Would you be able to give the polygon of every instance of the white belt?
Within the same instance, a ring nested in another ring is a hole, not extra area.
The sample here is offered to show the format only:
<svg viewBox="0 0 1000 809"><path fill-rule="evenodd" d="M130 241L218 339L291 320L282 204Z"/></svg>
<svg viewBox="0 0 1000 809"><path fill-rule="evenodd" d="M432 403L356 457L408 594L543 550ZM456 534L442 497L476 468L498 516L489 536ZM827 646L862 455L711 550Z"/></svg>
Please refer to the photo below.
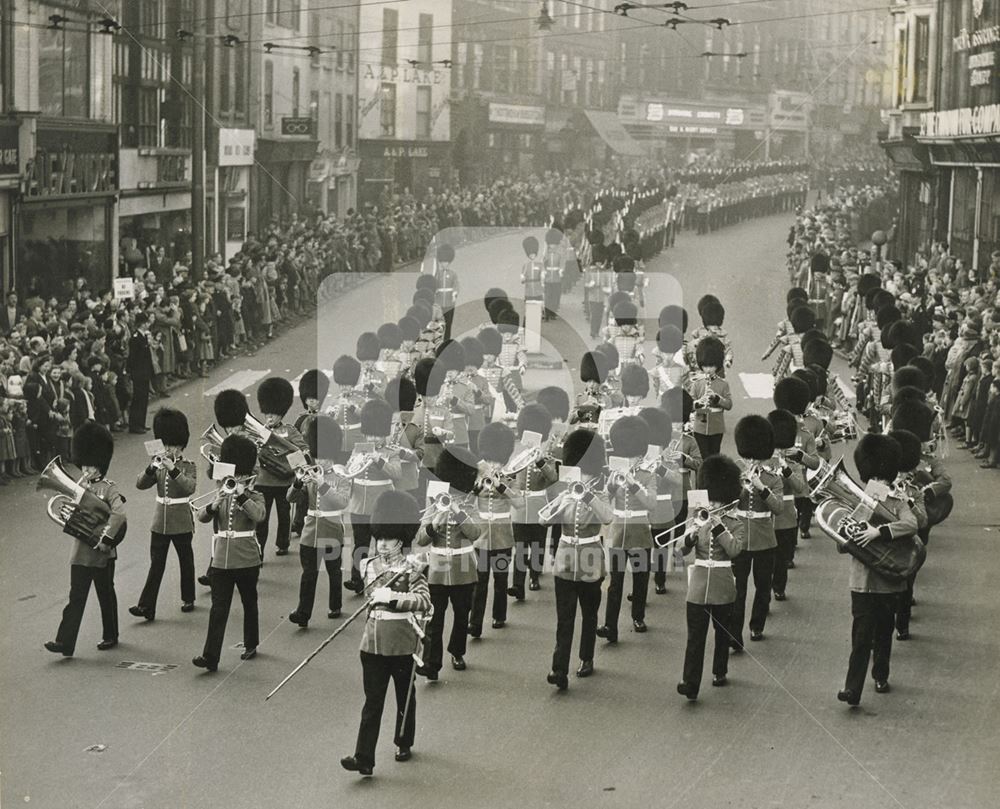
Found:
<svg viewBox="0 0 1000 809"><path fill-rule="evenodd" d="M793 494L789 494L787 495L783 495L782 497L783 501L794 501L797 497Z"/></svg>
<svg viewBox="0 0 1000 809"><path fill-rule="evenodd" d="M640 517L648 517L648 511L644 509L642 510L624 510L614 509L613 512L614 516L623 518Z"/></svg>
<svg viewBox="0 0 1000 809"><path fill-rule="evenodd" d="M560 538L560 540L572 545L594 544L601 541L601 537L599 534L588 537L576 537L563 534Z"/></svg>
<svg viewBox="0 0 1000 809"><path fill-rule="evenodd" d="M452 292L454 288L450 287L437 287L437 292L441 293L448 292Z"/></svg>
<svg viewBox="0 0 1000 809"><path fill-rule="evenodd" d="M338 517L343 515L343 509L331 510L309 509L307 512L307 516L325 518Z"/></svg>
<svg viewBox="0 0 1000 809"><path fill-rule="evenodd" d="M413 616L413 611L397 612L393 612L388 610L378 609L373 609L370 614L380 620L410 620ZM405 593L401 593L401 595L405 595Z"/></svg>
<svg viewBox="0 0 1000 809"><path fill-rule="evenodd" d="M731 561L727 560L726 561L705 559L696 559L694 562L694 566L699 567L718 568L727 567L731 567Z"/></svg>
<svg viewBox="0 0 1000 809"><path fill-rule="evenodd" d="M432 547L428 550L432 553L443 556L455 556L464 553L474 552L476 550L474 546L470 545L460 548L438 547Z"/></svg>
<svg viewBox="0 0 1000 809"><path fill-rule="evenodd" d="M735 510L735 515L739 517L756 518L760 518L771 517L771 511L763 511Z"/></svg>
<svg viewBox="0 0 1000 809"><path fill-rule="evenodd" d="M672 498L672 493L660 493L656 495L656 501L671 500Z"/></svg>
<svg viewBox="0 0 1000 809"><path fill-rule="evenodd" d="M544 489L540 490L526 490L524 493L525 497L532 497L543 496L548 492Z"/></svg>
<svg viewBox="0 0 1000 809"><path fill-rule="evenodd" d="M391 483L391 479L377 480L370 480L354 478L353 482L362 486L383 486Z"/></svg>
<svg viewBox="0 0 1000 809"><path fill-rule="evenodd" d="M169 505L173 505L188 504L190 501L190 497L171 498L170 497L156 496L156 504Z"/></svg>
<svg viewBox="0 0 1000 809"><path fill-rule="evenodd" d="M488 521L494 521L504 519L511 517L511 511L489 513L480 511L478 516L482 519Z"/></svg>
<svg viewBox="0 0 1000 809"><path fill-rule="evenodd" d="M214 538L230 539L256 537L256 532L252 530L247 531L221 531L214 534Z"/></svg>

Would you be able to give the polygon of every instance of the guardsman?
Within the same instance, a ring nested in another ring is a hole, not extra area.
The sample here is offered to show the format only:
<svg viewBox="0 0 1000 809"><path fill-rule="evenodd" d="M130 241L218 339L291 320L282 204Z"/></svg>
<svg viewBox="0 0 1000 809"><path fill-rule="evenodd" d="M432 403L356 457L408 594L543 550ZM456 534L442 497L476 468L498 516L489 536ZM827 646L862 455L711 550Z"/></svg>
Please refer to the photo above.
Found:
<svg viewBox="0 0 1000 809"><path fill-rule="evenodd" d="M314 420L322 407L329 390L329 378L322 372L316 369L306 370L299 381L299 397L305 411L297 417L294 426L304 437L310 423ZM296 536L301 535L305 517L305 508L296 506L293 511L291 533ZM342 447L336 447L333 451L340 452Z"/></svg>
<svg viewBox="0 0 1000 809"><path fill-rule="evenodd" d="M522 240L522 245L527 261L522 265L521 274L521 282L523 286L524 301L542 301L544 297L544 265L538 256L539 243L536 237L528 236Z"/></svg>
<svg viewBox="0 0 1000 809"><path fill-rule="evenodd" d="M276 555L283 556L288 554L290 541L290 507L287 500L287 492L295 477L295 473L287 463L279 465L266 462L266 457L260 459L260 471L254 487L264 496L265 517L257 526L257 534L262 554L266 545L272 508L277 512ZM275 376L263 380L257 390L257 399L266 429L283 443L279 453L285 454L296 449L306 454L308 449L302 435L294 426L282 422L293 402L294 393L291 383L284 378ZM263 452L269 452L265 445Z"/></svg>
<svg viewBox="0 0 1000 809"><path fill-rule="evenodd" d="M663 409L649 407L640 409L637 415L648 424L650 448L642 465L652 471L655 484L655 505L650 511L651 530L654 538L653 551L653 566L656 594L666 594L666 567L668 550L664 550L655 539L657 535L668 531L676 520L682 485L680 469L679 441L673 441L673 427L670 418Z"/></svg>
<svg viewBox="0 0 1000 809"><path fill-rule="evenodd" d="M455 305L459 291L459 282L458 275L450 266L455 257L455 249L449 244L445 243L439 246L436 253L437 265L435 276L437 283L435 301L440 307L444 321L443 340L451 339L451 332Z"/></svg>
<svg viewBox="0 0 1000 809"><path fill-rule="evenodd" d="M151 621L155 618L157 597L170 545L174 546L179 562L182 612L190 612L194 609L195 593L195 570L192 544L194 523L189 501L197 486L197 470L194 462L181 456L190 438L187 417L176 409L162 408L153 417L153 436L163 442L164 454L154 458L139 475L136 485L139 490L156 488L156 503L151 531L150 550L150 568L137 605L128 608L131 615Z"/></svg>
<svg viewBox="0 0 1000 809"><path fill-rule="evenodd" d="M728 383L719 373L724 362L724 344L715 337L705 337L698 343L695 356L699 372L689 375L690 392L694 409L693 414L692 431L698 444L702 459L719 453L725 429L724 411L732 409L732 400Z"/></svg>
<svg viewBox="0 0 1000 809"><path fill-rule="evenodd" d="M581 629L577 677L584 678L593 674L597 626L603 582L606 573L605 550L602 540L603 527L613 519L611 502L601 486L606 458L604 440L591 430L579 429L567 436L564 446L564 466L580 469L580 480L573 484L563 484L563 491L558 494L559 502L549 510L548 521L561 528L554 564L554 582L557 620L555 649L547 681L562 691L568 687L569 664L578 604L581 612Z"/></svg>
<svg viewBox="0 0 1000 809"><path fill-rule="evenodd" d="M733 571L736 577L737 595L733 608L730 643L737 654L743 651L743 634L749 578L753 574L755 590L749 623L751 641L762 641L771 598L777 541L774 528L774 516L781 511L783 504L783 489L782 478L767 467L774 453L774 432L767 419L761 416L753 415L741 418L733 432L738 453L746 465L739 505L735 514L746 522L746 545L744 550L733 562Z"/></svg>
<svg viewBox="0 0 1000 809"><path fill-rule="evenodd" d="M808 497L810 489L805 480L805 467L802 461L804 454L801 447L796 447L798 425L793 414L786 410L776 409L768 414L767 419L773 430L775 451L774 460L782 482L781 493L782 505L780 511L774 515L774 531L777 544L772 585L775 601L786 601L786 590L789 570L794 566L794 558L798 528L798 516L795 503L798 497Z"/></svg>
<svg viewBox="0 0 1000 809"><path fill-rule="evenodd" d="M337 421L341 429L343 442L341 452L350 454L361 435L359 413L365 401L363 393L356 388L361 375L361 366L357 359L348 355L341 355L333 364L333 381L338 387L336 398L325 412Z"/></svg>
<svg viewBox="0 0 1000 809"><path fill-rule="evenodd" d="M807 383L799 377L791 376L780 380L775 387L773 398L775 408L791 412L795 418L797 425L797 433L794 446L802 450L803 454L802 462L810 469L818 469L820 462L814 434L808 430L804 422L804 417L811 399L811 392ZM800 535L804 538L810 538L810 525L814 509L814 505L809 497L799 495L795 501Z"/></svg>
<svg viewBox="0 0 1000 809"><path fill-rule="evenodd" d="M296 474L296 479L289 489L287 495L289 502L302 507L305 515L299 546L301 572L297 608L289 614L289 621L303 628L307 626L313 610L320 563L324 565L329 580L328 619L340 618L342 607L342 564L344 537L344 511L348 501L345 492L347 482L339 479L329 466L339 457L342 438L339 425L330 416L317 416L307 424L305 438L313 465Z"/></svg>
<svg viewBox="0 0 1000 809"><path fill-rule="evenodd" d="M395 761L402 762L410 760L415 736L416 697L413 682L416 663L413 657L420 648L423 616L432 608L426 576L404 553L410 546L419 529L420 517L417 503L412 496L401 492L387 492L380 495L373 511L371 524L376 554L362 561L364 591L371 605L367 615L361 642L361 658L365 697L355 754L341 759L342 768L368 776L373 774L375 755L387 690L391 680L396 698L394 742L396 746Z"/></svg>
<svg viewBox="0 0 1000 809"><path fill-rule="evenodd" d="M96 646L101 652L118 646L118 620L114 578L117 545L124 539L127 523L124 506L125 500L114 482L106 478L114 450L113 436L108 429L93 422L86 422L75 431L72 442L72 460L82 474L77 482L86 492L76 505L64 505L60 512L64 532L74 538L71 560L70 593L55 640L44 643L48 651L68 657L73 656L86 603L92 584L97 595L102 617L102 641Z"/></svg>
<svg viewBox="0 0 1000 809"><path fill-rule="evenodd" d="M651 374L652 385L654 396L658 399L667 391L677 387L686 388L689 370L683 359L684 341L682 331L675 325L667 324L660 327L656 336L657 345L653 352L656 364Z"/></svg>
<svg viewBox="0 0 1000 809"><path fill-rule="evenodd" d="M481 637L490 582L493 581L492 617L494 628L504 627L507 617L508 583L514 545L512 505L520 495L512 479L501 472L513 453L515 441L513 431L503 422L492 422L481 431L478 449L478 475L474 490L476 497L475 507L481 527L478 572L478 579L474 593L469 632L475 638Z"/></svg>
<svg viewBox="0 0 1000 809"><path fill-rule="evenodd" d="M915 434L907 430L895 429L887 434L900 445L899 474L894 484L894 489L907 503L917 520L918 534L923 542L928 533L928 518L923 491L914 478L922 462L922 443ZM909 627L914 603L913 594L916 574L908 578L906 591L900 595L896 609L895 622L897 640L905 641L910 639Z"/></svg>
<svg viewBox="0 0 1000 809"><path fill-rule="evenodd" d="M584 286L585 308L590 326L590 335L592 339L597 339L603 318L605 299L603 289L603 281L605 249L603 245L603 234L598 230L593 230L588 233L588 239L592 245L590 262L584 270Z"/></svg>
<svg viewBox="0 0 1000 809"><path fill-rule="evenodd" d="M734 357L731 341L723 326L725 315L725 309L719 300L713 296L707 294L699 301L698 310L702 320L703 326L691 333L688 345L696 348L705 337L714 337L722 343L724 350L724 362L717 370L720 376L725 376L726 370L733 365ZM698 358L689 356L687 361L690 366Z"/></svg>
<svg viewBox="0 0 1000 809"><path fill-rule="evenodd" d="M610 428L611 454L619 458L618 464L628 468L609 472L606 488L613 508L613 517L607 536L611 562L611 577L606 608L604 625L597 630L597 635L611 643L618 643L618 619L622 601L626 564L632 571L631 613L634 632L645 633L647 628L644 620L651 563L652 537L650 526L650 512L655 506L655 488L651 474L638 469L649 446L648 424L637 416L626 416L617 420Z"/></svg>
<svg viewBox="0 0 1000 809"><path fill-rule="evenodd" d="M361 365L361 370L357 386L366 400L376 396L383 396L388 379L386 376L377 366L381 351L381 343L377 335L373 332L364 332L358 338L356 345L356 356Z"/></svg>
<svg viewBox="0 0 1000 809"><path fill-rule="evenodd" d="M469 389L472 401L472 409L468 416L469 449L475 454L477 450L478 435L492 418L495 398L489 383L481 373L484 362L484 351L482 343L476 337L465 337L460 342L464 353L465 367L459 375L459 381Z"/></svg>
<svg viewBox="0 0 1000 809"><path fill-rule="evenodd" d="M677 686L678 693L690 700L697 699L703 672L705 648L709 625L714 625L713 686L720 687L727 685L731 617L737 591L732 562L744 552L746 541L745 521L733 514L730 505L741 496L740 469L729 457L717 455L705 460L698 472L699 488L706 490L709 502L709 517L693 519L684 534L683 553L688 556L694 550L695 559L689 573L686 603L687 639L682 680Z"/></svg>
<svg viewBox="0 0 1000 809"><path fill-rule="evenodd" d="M543 278L545 309L544 320L551 320L556 318L559 310L566 259L566 251L563 245L563 233L555 227L551 227L545 234L546 250L543 259Z"/></svg>
<svg viewBox="0 0 1000 809"><path fill-rule="evenodd" d="M442 406L447 407L451 414L452 436L449 443L453 445L469 447L469 419L476 409L474 389L460 378L465 369L466 361L464 349L459 341L451 340L442 343L437 352L437 361L443 369L445 373L438 399Z"/></svg>
<svg viewBox="0 0 1000 809"><path fill-rule="evenodd" d="M623 301L615 306L613 314L614 325L607 328L606 333L607 340L614 345L618 353L619 359L619 370L623 366L629 364L637 364L641 365L644 361L643 345L644 337L642 326L638 323L638 314L636 305L630 301Z"/></svg>
<svg viewBox="0 0 1000 809"><path fill-rule="evenodd" d="M449 601L453 612L453 623L447 647L453 669L459 672L466 669L465 657L473 597L478 578L476 554L481 528L468 512L472 507L472 492L476 482L477 470L475 459L466 448L449 447L439 457L434 471L438 479L448 484L448 493L436 498L427 506L415 544L427 548L427 578L433 611L425 633L423 665L416 672L431 681L436 681L443 663L443 640L444 624Z"/></svg>
<svg viewBox="0 0 1000 809"><path fill-rule="evenodd" d="M383 323L376 332L380 346L379 357L375 367L384 375L384 379L388 380L397 377L401 372L410 367L407 357L405 362L401 356L401 349L403 342L403 335L398 323Z"/></svg>
<svg viewBox="0 0 1000 809"><path fill-rule="evenodd" d="M256 527L265 517L264 495L252 488L252 480L257 462L257 448L250 439L239 435L229 435L220 448L220 462L235 465L235 476L218 482L215 499L197 512L198 521L213 524L212 561L209 573L212 591L212 602L206 639L202 654L192 660L194 666L215 672L219 663L234 590L238 589L243 607L243 644L242 660L249 660L256 656L259 634L257 583L263 552L257 538Z"/></svg>
<svg viewBox="0 0 1000 809"><path fill-rule="evenodd" d="M439 360L426 358L419 361L414 369L414 385L419 398L405 432L407 443L419 457L422 463L421 476L426 484L426 474L434 468L443 446L453 435L453 430L450 410L439 403L439 396L445 375L443 364Z"/></svg>

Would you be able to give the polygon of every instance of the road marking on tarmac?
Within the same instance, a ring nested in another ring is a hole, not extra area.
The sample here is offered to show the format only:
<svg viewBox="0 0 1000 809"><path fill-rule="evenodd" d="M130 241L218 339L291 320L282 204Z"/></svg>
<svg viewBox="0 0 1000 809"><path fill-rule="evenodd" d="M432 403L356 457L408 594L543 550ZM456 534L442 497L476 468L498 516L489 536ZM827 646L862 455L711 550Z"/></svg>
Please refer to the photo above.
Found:
<svg viewBox="0 0 1000 809"><path fill-rule="evenodd" d="M754 399L771 399L774 391L774 378L772 374L768 373L750 373L740 372L739 377L748 397Z"/></svg>
<svg viewBox="0 0 1000 809"><path fill-rule="evenodd" d="M298 389L298 385L302 378L309 369L305 369L300 373L294 379L290 380L294 388ZM332 370L321 369L324 374L327 378L332 380Z"/></svg>
<svg viewBox="0 0 1000 809"><path fill-rule="evenodd" d="M207 397L214 397L223 390L230 389L244 390L252 386L270 373L270 369L262 370L257 370L247 369L242 371L237 371L218 384L204 391L203 395Z"/></svg>

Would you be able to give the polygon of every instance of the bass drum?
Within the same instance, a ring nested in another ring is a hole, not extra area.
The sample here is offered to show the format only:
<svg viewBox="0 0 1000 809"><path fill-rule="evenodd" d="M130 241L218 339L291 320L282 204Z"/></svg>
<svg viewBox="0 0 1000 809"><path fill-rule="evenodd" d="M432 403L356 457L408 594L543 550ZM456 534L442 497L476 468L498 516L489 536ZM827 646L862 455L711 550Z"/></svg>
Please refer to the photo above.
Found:
<svg viewBox="0 0 1000 809"><path fill-rule="evenodd" d="M826 499L818 505L815 514L817 522L825 533L837 542L841 548L890 582L902 583L917 573L926 558L926 548L917 536L888 541L878 538L864 546L860 546L850 538L851 510L833 499Z"/></svg>

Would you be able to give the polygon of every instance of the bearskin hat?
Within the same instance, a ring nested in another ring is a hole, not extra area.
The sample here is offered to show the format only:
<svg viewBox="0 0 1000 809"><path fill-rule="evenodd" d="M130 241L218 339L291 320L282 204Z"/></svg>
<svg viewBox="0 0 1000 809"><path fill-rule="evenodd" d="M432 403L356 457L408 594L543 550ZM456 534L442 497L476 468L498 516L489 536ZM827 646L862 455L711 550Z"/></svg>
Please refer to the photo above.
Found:
<svg viewBox="0 0 1000 809"><path fill-rule="evenodd" d="M616 258L613 263L613 268L615 272L619 274L626 273L632 273L635 267L635 261L631 256L625 255L621 255Z"/></svg>
<svg viewBox="0 0 1000 809"><path fill-rule="evenodd" d="M808 364L805 369L812 373L816 383L815 391L817 396L826 396L828 389L828 377L827 370L821 366L816 364Z"/></svg>
<svg viewBox="0 0 1000 809"><path fill-rule="evenodd" d="M803 380L793 376L789 376L779 381L775 387L773 397L775 408L787 410L798 416L802 416L811 400L809 385Z"/></svg>
<svg viewBox="0 0 1000 809"><path fill-rule="evenodd" d="M920 465L922 458L922 443L916 435L906 430L893 430L887 435L898 443L900 448L899 465L899 473L905 473L913 471Z"/></svg>
<svg viewBox="0 0 1000 809"><path fill-rule="evenodd" d="M517 331L520 325L520 319L518 313L510 306L500 312L497 319L497 326L499 331L508 333L512 333Z"/></svg>
<svg viewBox="0 0 1000 809"><path fill-rule="evenodd" d="M814 273L828 273L830 270L830 258L825 252L817 252L810 258L810 271Z"/></svg>
<svg viewBox="0 0 1000 809"><path fill-rule="evenodd" d="M700 298L697 305L697 309L699 316L703 316L703 311L705 306L710 303L719 303L719 299L715 296L711 294L706 294Z"/></svg>
<svg viewBox="0 0 1000 809"><path fill-rule="evenodd" d="M336 384L344 386L353 386L357 384L360 377L361 367L357 359L347 354L338 357L333 366L333 379Z"/></svg>
<svg viewBox="0 0 1000 809"><path fill-rule="evenodd" d="M445 243L438 246L436 253L437 262L449 263L455 259L455 251L452 245Z"/></svg>
<svg viewBox="0 0 1000 809"><path fill-rule="evenodd" d="M706 490L710 502L728 504L739 499L742 491L740 469L732 459L724 455L714 455L705 459L698 471L698 487Z"/></svg>
<svg viewBox="0 0 1000 809"><path fill-rule="evenodd" d="M660 327L656 337L657 346L660 351L667 355L673 355L680 351L683 346L683 334L676 326L668 324Z"/></svg>
<svg viewBox="0 0 1000 809"><path fill-rule="evenodd" d="M792 287L786 294L786 303L790 303L794 300L808 300L808 294L806 290L800 287Z"/></svg>
<svg viewBox="0 0 1000 809"><path fill-rule="evenodd" d="M854 450L854 460L861 482L866 483L873 478L890 483L894 481L899 472L901 457L901 448L896 440L887 435L867 433L863 436Z"/></svg>
<svg viewBox="0 0 1000 809"><path fill-rule="evenodd" d="M342 429L336 420L326 415L318 415L307 424L304 438L307 444L310 456L315 460L334 460L339 457L343 443Z"/></svg>
<svg viewBox="0 0 1000 809"><path fill-rule="evenodd" d="M247 476L253 473L257 463L257 447L253 441L244 436L234 434L226 437L223 442L220 449L219 462L234 464L236 476Z"/></svg>
<svg viewBox="0 0 1000 809"><path fill-rule="evenodd" d="M536 402L546 408L554 420L561 421L567 421L569 414L569 409L570 405L569 396L564 388L556 386L548 386L538 391L536 398Z"/></svg>
<svg viewBox="0 0 1000 809"><path fill-rule="evenodd" d="M619 304L631 301L631 297L627 292L621 291L616 291L607 298L605 311L612 313Z"/></svg>
<svg viewBox="0 0 1000 809"><path fill-rule="evenodd" d="M603 383L607 377L609 368L606 357L599 352L594 351L584 353L581 359L580 370L580 379L582 382Z"/></svg>
<svg viewBox="0 0 1000 809"><path fill-rule="evenodd" d="M411 301L414 304L423 303L432 307L435 300L435 295L434 291L426 288L418 288L413 294Z"/></svg>
<svg viewBox="0 0 1000 809"><path fill-rule="evenodd" d="M303 374L299 381L298 390L300 400L304 407L307 399L315 399L321 406L324 401L328 393L330 383L328 377L323 373L316 369L310 369Z"/></svg>
<svg viewBox="0 0 1000 809"><path fill-rule="evenodd" d="M529 431L541 434L543 440L547 439L551 430L552 418L546 408L539 404L531 404L522 408L518 414L516 425L516 434L519 439L523 437L524 432Z"/></svg>
<svg viewBox="0 0 1000 809"><path fill-rule="evenodd" d="M187 446L190 436L188 421L186 415L177 409L169 408L161 408L155 415L153 421L153 433L155 438L160 439L165 446L175 446L183 448Z"/></svg>
<svg viewBox="0 0 1000 809"><path fill-rule="evenodd" d="M248 407L246 397L241 391L234 389L226 389L217 394L214 401L214 408L215 420L220 428L231 428L241 426L245 423Z"/></svg>
<svg viewBox="0 0 1000 809"><path fill-rule="evenodd" d="M922 372L924 378L924 382L923 386L925 391L930 391L933 387L935 379L935 372L933 364L929 358L922 356L917 356L912 359L909 364Z"/></svg>
<svg viewBox="0 0 1000 809"><path fill-rule="evenodd" d="M622 248L616 241L606 246L606 261L609 263L613 263L614 259L621 255L622 255Z"/></svg>
<svg viewBox="0 0 1000 809"><path fill-rule="evenodd" d="M889 325L889 327L881 332L880 340L883 347L890 350L901 344L907 344L915 346L921 343L920 337L915 326L911 322L904 320L897 320Z"/></svg>
<svg viewBox="0 0 1000 809"><path fill-rule="evenodd" d="M106 475L112 459L114 450L114 440L110 431L104 426L91 421L87 421L75 430L72 440L72 462L79 467L90 466L99 469L102 476Z"/></svg>
<svg viewBox="0 0 1000 809"><path fill-rule="evenodd" d="M432 307L421 301L409 307L406 312L406 317L411 317L417 321L421 329L425 327L430 321L433 316L433 312Z"/></svg>
<svg viewBox="0 0 1000 809"><path fill-rule="evenodd" d="M418 361L415 366L413 375L414 383L417 393L423 397L433 397L439 394L444 378L444 369L438 361L429 358L425 358Z"/></svg>
<svg viewBox="0 0 1000 809"><path fill-rule="evenodd" d="M482 459L486 461L503 464L509 460L514 448L515 440L513 431L505 423L497 421L487 424L480 432L478 439L478 451Z"/></svg>
<svg viewBox="0 0 1000 809"><path fill-rule="evenodd" d="M789 318L796 334L801 334L810 329L814 328L816 323L816 316L814 311L809 306L802 305L793 310Z"/></svg>
<svg viewBox="0 0 1000 809"><path fill-rule="evenodd" d="M673 429L670 417L662 409L653 407L643 407L637 415L645 421L649 429L649 443L661 447L665 447L670 444L673 436Z"/></svg>
<svg viewBox="0 0 1000 809"><path fill-rule="evenodd" d="M446 340L441 343L436 351L436 355L442 364L445 371L455 371L460 372L465 369L466 361L465 353L460 342L456 340Z"/></svg>
<svg viewBox="0 0 1000 809"><path fill-rule="evenodd" d="M559 245L563 239L563 233L559 230L555 228L549 228L545 235L545 240L548 245Z"/></svg>
<svg viewBox="0 0 1000 809"><path fill-rule="evenodd" d="M775 445L773 431L769 422L765 417L758 415L743 416L737 423L734 432L734 436L738 454L743 458L753 460L767 460L773 456Z"/></svg>
<svg viewBox="0 0 1000 809"><path fill-rule="evenodd" d="M417 394L413 381L408 377L400 375L389 381L384 394L384 398L395 411L404 412L412 411L415 407Z"/></svg>
<svg viewBox="0 0 1000 809"><path fill-rule="evenodd" d="M818 394L817 393L817 381L814 373L806 368L798 368L790 375L805 382L809 388L810 394L810 400L814 400Z"/></svg>
<svg viewBox="0 0 1000 809"><path fill-rule="evenodd" d="M649 378L648 373L643 366L633 363L628 363L623 367L621 375L621 390L624 396L635 396L643 398L649 393Z"/></svg>
<svg viewBox="0 0 1000 809"><path fill-rule="evenodd" d="M658 318L658 325L661 329L667 325L671 325L679 329L682 334L686 333L688 326L688 315L686 309L677 305L667 305L661 309Z"/></svg>
<svg viewBox="0 0 1000 809"><path fill-rule="evenodd" d="M649 427L646 422L637 416L624 416L613 423L610 430L609 437L614 455L632 458L645 456L649 443Z"/></svg>
<svg viewBox="0 0 1000 809"><path fill-rule="evenodd" d="M620 362L620 355L613 343L606 342L597 346L594 350L604 356L608 364L609 370L617 369Z"/></svg>
<svg viewBox="0 0 1000 809"><path fill-rule="evenodd" d="M881 281L878 275L870 273L866 273L859 276L857 282L856 287L857 291L860 296L866 296L869 291L880 288Z"/></svg>
<svg viewBox="0 0 1000 809"><path fill-rule="evenodd" d="M816 340L803 348L803 363L806 365L815 365L819 366L825 370L828 370L833 358L833 350L829 343Z"/></svg>
<svg viewBox="0 0 1000 809"><path fill-rule="evenodd" d="M622 238L622 243L627 246L640 242L640 238L639 234L634 228L630 228L623 233Z"/></svg>
<svg viewBox="0 0 1000 809"><path fill-rule="evenodd" d="M921 403L926 403L926 394L922 388L916 386L908 385L894 390L892 401L893 406L897 406L905 401L915 401Z"/></svg>
<svg viewBox="0 0 1000 809"><path fill-rule="evenodd" d="M380 344L381 348L386 349L395 350L399 348L403 339L403 335L398 325L394 323L385 323L379 327L376 333Z"/></svg>
<svg viewBox="0 0 1000 809"><path fill-rule="evenodd" d="M878 309L876 313L876 324L882 331L883 335L887 332L890 326L901 319L901 314L897 308L893 305L889 305Z"/></svg>
<svg viewBox="0 0 1000 809"><path fill-rule="evenodd" d="M537 255L539 248L539 244L538 239L533 236L528 236L522 240L522 247L525 255L529 257Z"/></svg>
<svg viewBox="0 0 1000 809"><path fill-rule="evenodd" d="M455 445L451 445L442 451L435 465L434 471L437 478L458 491L465 493L471 492L475 484L478 472L475 458L469 450Z"/></svg>
<svg viewBox="0 0 1000 809"><path fill-rule="evenodd" d="M493 300L488 304L487 313L492 323L496 324L503 313L513 308L509 300L505 298L498 298Z"/></svg>
<svg viewBox="0 0 1000 809"><path fill-rule="evenodd" d="M294 391L290 382L286 378L274 376L262 381L257 390L257 402L262 413L283 416L287 413L293 403Z"/></svg>
<svg viewBox="0 0 1000 809"><path fill-rule="evenodd" d="M602 472L606 464L606 448L604 440L596 431L587 429L577 429L570 433L566 438L563 445L563 465L579 467L582 473L597 476Z"/></svg>
<svg viewBox="0 0 1000 809"><path fill-rule="evenodd" d="M893 430L906 430L915 434L923 442L931 441L931 433L935 416L934 410L922 402L911 400L902 401L893 408L891 426Z"/></svg>
<svg viewBox="0 0 1000 809"><path fill-rule="evenodd" d="M483 356L484 352L482 343L475 337L468 336L461 339L460 344L465 356L465 367L479 368L483 363Z"/></svg>
<svg viewBox="0 0 1000 809"><path fill-rule="evenodd" d="M597 244L592 246L591 251L591 260L593 264L603 264L605 260L606 250L602 244Z"/></svg>
<svg viewBox="0 0 1000 809"><path fill-rule="evenodd" d="M890 354L891 363L893 370L899 369L909 364L911 360L918 356L919 352L914 346L907 343L900 343L893 348Z"/></svg>
<svg viewBox="0 0 1000 809"><path fill-rule="evenodd" d="M638 311L636 305L630 301L626 301L618 304L614 309L613 314L617 326L634 325L637 323L637 319Z"/></svg>
<svg viewBox="0 0 1000 809"><path fill-rule="evenodd" d="M799 344L803 349L813 342L828 342L828 339L822 331L816 328L812 328L799 335Z"/></svg>
<svg viewBox="0 0 1000 809"><path fill-rule="evenodd" d="M693 408L693 399L687 391L680 387L676 387L662 393L660 401L660 408L666 412L673 424L686 424L690 418Z"/></svg>
<svg viewBox="0 0 1000 809"><path fill-rule="evenodd" d="M887 290L880 289L875 291L872 296L872 304L871 308L876 311L887 306L895 306L896 300L895 296Z"/></svg>
<svg viewBox="0 0 1000 809"><path fill-rule="evenodd" d="M438 282L435 276L427 273L423 273L417 277L415 286L416 290L427 289L434 293L438 287Z"/></svg>
<svg viewBox="0 0 1000 809"><path fill-rule="evenodd" d="M380 398L368 400L362 407L360 413L361 432L366 436L384 437L390 435L393 411L390 405Z"/></svg>
<svg viewBox="0 0 1000 809"><path fill-rule="evenodd" d="M485 328L480 331L476 338L482 346L482 351L484 355L490 355L495 356L499 355L502 349L502 337L496 329L492 328Z"/></svg>
<svg viewBox="0 0 1000 809"><path fill-rule="evenodd" d="M604 236L603 232L598 228L593 228L587 232L586 237L589 244L593 246L603 246Z"/></svg>
<svg viewBox="0 0 1000 809"><path fill-rule="evenodd" d="M413 342L419 339L421 328L420 322L415 318L411 316L405 316L398 321L398 325L403 340Z"/></svg>
<svg viewBox="0 0 1000 809"><path fill-rule="evenodd" d="M795 416L787 410L775 409L768 413L767 420L770 424L772 429L775 449L787 449L794 446L798 436L798 425Z"/></svg>
<svg viewBox="0 0 1000 809"><path fill-rule="evenodd" d="M700 340L696 349L696 361L699 367L711 366L719 370L723 368L725 360L725 346L718 338L708 336Z"/></svg>
<svg viewBox="0 0 1000 809"><path fill-rule="evenodd" d="M615 279L616 290L621 293L631 294L635 289L637 282L637 278L635 273L631 271L621 271L616 274Z"/></svg>
<svg viewBox="0 0 1000 809"><path fill-rule="evenodd" d="M718 327L722 327L725 317L725 310L721 302L716 301L712 302L706 302L704 306L700 309L701 318L705 327L713 326Z"/></svg>
<svg viewBox="0 0 1000 809"><path fill-rule="evenodd" d="M419 530L421 521L419 505L413 496L405 492L391 490L381 493L375 502L370 522L370 530L373 540L396 540L401 542L405 548L410 546Z"/></svg>
<svg viewBox="0 0 1000 809"><path fill-rule="evenodd" d="M492 303L497 300L508 301L508 294L501 288L494 287L489 289L488 289L483 298L484 306L488 311Z"/></svg>
<svg viewBox="0 0 1000 809"><path fill-rule="evenodd" d="M898 369L893 373L892 382L893 391L897 391L904 387L910 386L915 387L922 391L926 390L926 381L924 375L918 368L911 365L907 365Z"/></svg>

